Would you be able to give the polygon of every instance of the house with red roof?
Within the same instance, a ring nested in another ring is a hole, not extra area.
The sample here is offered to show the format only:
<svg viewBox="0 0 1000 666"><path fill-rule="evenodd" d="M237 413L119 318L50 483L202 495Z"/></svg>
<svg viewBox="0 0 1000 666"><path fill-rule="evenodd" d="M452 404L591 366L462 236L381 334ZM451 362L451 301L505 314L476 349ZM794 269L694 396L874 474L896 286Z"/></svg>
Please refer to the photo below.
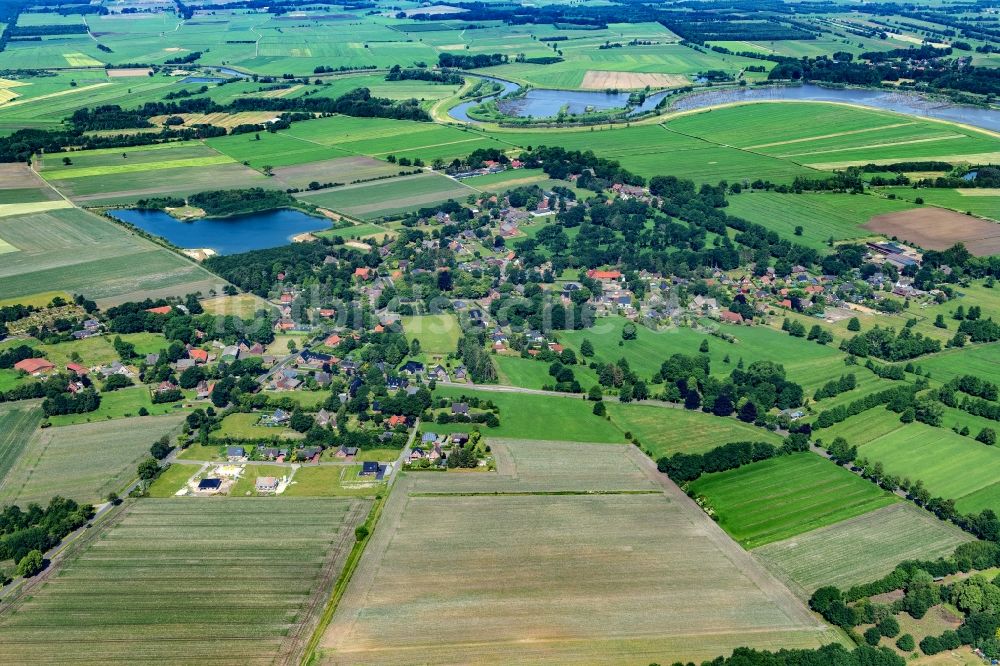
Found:
<svg viewBox="0 0 1000 666"><path fill-rule="evenodd" d="M56 366L44 358L28 358L15 363L14 368L28 374L36 376L50 372L55 369Z"/></svg>
<svg viewBox="0 0 1000 666"><path fill-rule="evenodd" d="M88 375L88 369L81 365L76 363L70 363L66 365L66 369L80 376Z"/></svg>
<svg viewBox="0 0 1000 666"><path fill-rule="evenodd" d="M601 270L591 269L587 271L587 276L592 279L599 280L619 280L622 276L621 272L617 270Z"/></svg>
<svg viewBox="0 0 1000 666"><path fill-rule="evenodd" d="M172 310L172 306L167 305L161 306L147 309L146 311L155 314L169 314Z"/></svg>
<svg viewBox="0 0 1000 666"><path fill-rule="evenodd" d="M371 275L371 269L367 267L357 267L354 272L354 277L358 277L364 280L368 280Z"/></svg>
<svg viewBox="0 0 1000 666"><path fill-rule="evenodd" d="M731 323L738 324L744 323L744 317L739 313L728 311L722 311L720 314L720 318L724 321Z"/></svg>
<svg viewBox="0 0 1000 666"><path fill-rule="evenodd" d="M339 345L342 340L341 336L337 334L333 334L324 339L324 345L332 347Z"/></svg>
<svg viewBox="0 0 1000 666"><path fill-rule="evenodd" d="M195 348L188 351L188 357L193 360L197 363L207 363L209 360L209 353L204 350Z"/></svg>
<svg viewBox="0 0 1000 666"><path fill-rule="evenodd" d="M394 415L389 417L387 423L390 428L394 428L400 425L406 425L406 417L402 415Z"/></svg>

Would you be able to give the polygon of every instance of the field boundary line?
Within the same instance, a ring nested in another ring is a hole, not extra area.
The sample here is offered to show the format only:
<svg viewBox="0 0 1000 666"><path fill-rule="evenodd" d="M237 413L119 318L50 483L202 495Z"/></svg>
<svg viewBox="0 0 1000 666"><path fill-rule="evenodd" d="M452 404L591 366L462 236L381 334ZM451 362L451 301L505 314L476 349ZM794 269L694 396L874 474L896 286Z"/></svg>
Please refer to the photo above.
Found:
<svg viewBox="0 0 1000 666"><path fill-rule="evenodd" d="M684 133L669 127L665 124L673 118L669 118L657 124L666 131L700 141L712 146L726 148L746 153L761 158L772 159L781 162L786 162L817 172L822 171L807 164L803 164L794 160L769 155L729 144L715 142L700 136Z"/></svg>
<svg viewBox="0 0 1000 666"><path fill-rule="evenodd" d="M916 120L909 122L902 122L883 126L846 131L828 134L768 143L746 146L747 149L755 149L778 146L811 141L833 138L889 129L919 124Z"/></svg>

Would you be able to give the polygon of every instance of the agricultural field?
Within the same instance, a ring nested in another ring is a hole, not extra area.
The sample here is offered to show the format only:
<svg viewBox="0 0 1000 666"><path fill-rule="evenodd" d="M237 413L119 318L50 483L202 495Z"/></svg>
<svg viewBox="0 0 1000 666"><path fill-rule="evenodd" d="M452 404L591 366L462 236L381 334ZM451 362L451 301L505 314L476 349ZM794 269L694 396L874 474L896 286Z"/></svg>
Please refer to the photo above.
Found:
<svg viewBox="0 0 1000 666"><path fill-rule="evenodd" d="M887 473L915 480L920 479L933 496L955 499L958 511L968 513L988 508L1000 511L1000 494L993 471L1000 455L1000 450L982 444L969 437L963 437L943 428L934 428L918 422L901 424L896 416L896 427L860 446L858 455L872 462L881 462Z"/></svg>
<svg viewBox="0 0 1000 666"><path fill-rule="evenodd" d="M186 414L190 409L190 405L183 402L153 404L148 386L138 386L101 394L101 403L97 410L91 412L51 416L48 420L54 426L66 426L87 423L97 423L138 416L140 408L145 408L150 416L176 414ZM188 391L188 395L193 395L193 391Z"/></svg>
<svg viewBox="0 0 1000 666"><path fill-rule="evenodd" d="M459 323L455 315L448 314L403 317L401 321L404 333L409 341L418 340L422 351L434 355L446 355L456 352L461 331Z"/></svg>
<svg viewBox="0 0 1000 666"><path fill-rule="evenodd" d="M223 663L262 664L297 664L332 586L354 542L354 528L366 515L370 503L364 500L224 499L145 499L128 504L78 545L51 573L36 580L15 603L0 610L0 660L9 663L32 661L52 663L78 659L85 644L87 660L94 663L138 659L145 661L195 661L207 658ZM87 622L66 622L83 613Z"/></svg>
<svg viewBox="0 0 1000 666"><path fill-rule="evenodd" d="M143 198L161 196L186 196L204 190L207 182L217 189L281 186L256 171L200 142L177 142L138 147L133 149L103 149L75 152L68 157L72 164L66 165L58 155L45 158L40 172L43 178L66 196L78 203L90 206L129 204Z"/></svg>
<svg viewBox="0 0 1000 666"><path fill-rule="evenodd" d="M745 548L755 548L866 513L899 501L896 497L852 473L817 455L806 452L766 460L728 471L704 475L690 483L690 488L718 518L720 525Z"/></svg>
<svg viewBox="0 0 1000 666"><path fill-rule="evenodd" d="M789 538L756 548L752 555L805 598L818 587L832 585L845 589L853 585L872 581L892 571L903 560L932 560L950 555L959 544L973 540L971 536L948 522L937 519L934 515L907 502L899 502L888 506Z"/></svg>
<svg viewBox="0 0 1000 666"><path fill-rule="evenodd" d="M200 290L205 292L224 283L190 261L125 230L113 222L75 208L0 218L0 238L19 251L5 254L0 267L0 298L10 299L56 289L74 293L82 293L104 305L130 300L137 296L182 295Z"/></svg>
<svg viewBox="0 0 1000 666"><path fill-rule="evenodd" d="M30 502L47 503L52 496L59 495L83 502L102 502L110 492L120 492L135 476L136 465L149 455L149 448L159 437L178 431L183 419L180 415L140 417L131 420L125 429L118 420L39 429L28 440L22 453L0 483L0 504L18 504L22 506Z"/></svg>
<svg viewBox="0 0 1000 666"><path fill-rule="evenodd" d="M951 189L937 188L927 188L917 189L902 187L896 188L884 188L886 192L894 194L900 199L913 202L918 196L928 204L947 208L963 213L968 213L1000 222L1000 191L988 188Z"/></svg>
<svg viewBox="0 0 1000 666"><path fill-rule="evenodd" d="M545 459L567 471L557 489L572 481L574 471L584 475L578 489L620 488L623 478L648 490L638 493L493 494L488 474L460 474L461 492L450 495L442 489L445 474L404 474L385 507L380 524L320 644L320 664L410 663L443 663L457 660L484 663L568 662L666 661L708 658L743 644L761 648L809 646L838 639L818 624L791 594L726 537L697 507L673 486L661 486L647 459L645 482L631 468L600 468L609 455L625 455L629 447L584 444L573 465L565 466L564 447L540 442L507 442L513 454L531 449L538 464L524 470L545 469ZM424 574L424 562L450 561L449 586ZM431 635L409 629L431 622L438 628ZM406 586L384 585L385 580L405 580ZM471 489L482 479L485 495ZM669 612L679 603L687 609L684 613Z"/></svg>
<svg viewBox="0 0 1000 666"><path fill-rule="evenodd" d="M472 396L491 401L500 408L500 425L495 428L480 427L485 436L503 438L549 440L568 440L586 442L624 442L624 433L612 423L592 414L592 403L575 396L562 397L466 389L459 387L449 387L437 386L434 396L442 396L452 399L458 399L462 396ZM468 432L474 428L473 424L462 423L434 424L434 432Z"/></svg>
<svg viewBox="0 0 1000 666"><path fill-rule="evenodd" d="M906 160L970 161L987 160L1000 150L1000 140L977 130L880 111L828 104L784 102L780 104L758 104L722 108L680 116L665 123L666 129L717 144L737 147L742 150L818 169L825 170L869 163L887 163Z"/></svg>
<svg viewBox="0 0 1000 666"><path fill-rule="evenodd" d="M635 440L653 459L678 453L701 453L726 443L740 441L760 441L781 445L782 438L771 431L748 424L733 418L723 418L697 411L654 406L609 402L606 407L612 421L623 431L632 433Z"/></svg>
<svg viewBox="0 0 1000 666"><path fill-rule="evenodd" d="M16 462L22 453L30 438L42 421L42 413L36 401L27 402L11 403L0 406L0 479L4 478Z"/></svg>
<svg viewBox="0 0 1000 666"><path fill-rule="evenodd" d="M874 215L911 209L914 205L898 200L891 200L879 197L842 194L780 194L769 192L754 192L730 197L727 213L760 224L786 238L794 239L797 243L823 251L828 250L828 241L854 240L871 236L871 232L863 227ZM799 237L794 232L797 227L802 227L802 233Z"/></svg>
<svg viewBox="0 0 1000 666"><path fill-rule="evenodd" d="M346 186L315 193L304 193L298 196L305 202L331 209L349 216L365 220L374 220L396 215L453 199L462 202L470 195L475 195L476 191L448 177L434 173L422 173L416 175Z"/></svg>

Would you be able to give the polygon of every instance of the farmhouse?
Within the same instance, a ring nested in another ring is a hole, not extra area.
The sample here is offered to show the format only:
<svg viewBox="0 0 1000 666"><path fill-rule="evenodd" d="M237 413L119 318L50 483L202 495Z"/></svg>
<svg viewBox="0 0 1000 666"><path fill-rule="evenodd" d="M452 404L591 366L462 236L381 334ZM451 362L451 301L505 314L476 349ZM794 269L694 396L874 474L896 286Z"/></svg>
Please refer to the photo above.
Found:
<svg viewBox="0 0 1000 666"><path fill-rule="evenodd" d="M50 372L55 369L55 365L45 359L39 358L30 358L17 362L13 368L34 376L38 376Z"/></svg>

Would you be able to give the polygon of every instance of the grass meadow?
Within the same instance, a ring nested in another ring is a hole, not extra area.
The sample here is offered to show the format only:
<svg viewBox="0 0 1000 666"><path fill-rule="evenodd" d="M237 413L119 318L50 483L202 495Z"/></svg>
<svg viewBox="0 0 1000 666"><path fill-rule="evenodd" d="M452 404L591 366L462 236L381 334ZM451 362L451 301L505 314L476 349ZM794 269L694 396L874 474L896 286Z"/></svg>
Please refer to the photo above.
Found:
<svg viewBox="0 0 1000 666"><path fill-rule="evenodd" d="M665 493L645 460L646 475L624 459L634 447L521 441L503 443L518 464L502 463L514 477L505 483L513 490L521 488L520 474L542 476L519 494L496 494L495 474L404 474L387 503L377 529L320 644L320 664L439 663L462 661L488 664L585 661L591 663L709 658L740 645L768 648L817 645L837 638L814 620L783 586L766 574L677 489ZM449 585L426 575L426 562L449 561ZM570 490L578 473L577 490L635 488L645 492L575 493ZM437 626L432 635L410 629L428 623ZM407 580L407 586L385 585L385 580ZM459 483L452 495L445 489L452 479ZM551 466L561 471L557 478L549 477Z"/></svg>
<svg viewBox="0 0 1000 666"><path fill-rule="evenodd" d="M753 192L729 197L727 213L760 224L786 238L794 238L797 243L823 251L828 250L827 242L830 237L837 241L869 237L873 234L862 227L872 216L911 209L914 205L906 202L873 196L842 194L780 194L769 192ZM799 226L803 227L802 236L795 237L795 229Z"/></svg>
<svg viewBox="0 0 1000 666"><path fill-rule="evenodd" d="M782 438L771 431L748 424L733 418L724 418L701 412L646 405L610 403L606 407L613 421L622 431L630 432L654 460L662 456L677 453L700 453L729 442L742 441L762 441L777 445L781 444Z"/></svg>
<svg viewBox="0 0 1000 666"><path fill-rule="evenodd" d="M521 439L616 443L625 441L623 432L612 423L592 414L593 404L577 396L562 397L488 391L478 391L456 387L439 386L435 391L435 395L456 399L462 396L472 396L491 401L499 407L500 426L495 428L479 427L485 436L492 437ZM471 431L473 424L454 423L433 426L435 432Z"/></svg>
<svg viewBox="0 0 1000 666"><path fill-rule="evenodd" d="M457 318L452 314L440 314L402 317L403 331L409 341L419 340L421 350L426 353L445 355L456 352L461 331Z"/></svg>
<svg viewBox="0 0 1000 666"><path fill-rule="evenodd" d="M875 580L893 570L900 561L914 559L931 560L951 554L958 545L974 538L958 528L907 502L898 502L889 506L757 548L752 554L779 577L787 581L805 597L822 585L832 585L845 589L853 585Z"/></svg>
<svg viewBox="0 0 1000 666"><path fill-rule="evenodd" d="M103 501L109 492L120 492L135 476L136 466L149 455L149 447L158 439L177 430L183 420L181 416L135 417L125 429L120 421L106 421L61 427L53 427L36 430L0 485L0 504L26 504L33 501L45 505L52 496L59 495L83 502Z"/></svg>
<svg viewBox="0 0 1000 666"><path fill-rule="evenodd" d="M451 199L463 201L476 191L448 177L434 173L423 173L397 178L341 187L314 193L305 193L299 196L306 202L334 210L348 216L366 220L373 220L432 205Z"/></svg>
<svg viewBox="0 0 1000 666"><path fill-rule="evenodd" d="M720 525L745 548L755 548L874 510L898 501L893 495L827 460L813 453L800 453L759 462L728 471L704 475L690 484L691 490L704 501L718 517Z"/></svg>
<svg viewBox="0 0 1000 666"><path fill-rule="evenodd" d="M908 201L914 201L918 196L929 204L1000 221L1000 193L995 189L982 188L954 189L947 189L929 188L915 189L907 187L886 188L886 191L894 194L901 199Z"/></svg>
<svg viewBox="0 0 1000 666"><path fill-rule="evenodd" d="M0 661L7 663L41 662L57 663L86 657L88 662L141 661L189 662L210 659L223 663L255 664L297 663L334 581L355 540L353 528L365 518L369 503L363 500L187 499L149 499L132 502L61 563L53 576L28 590L15 608L0 613Z"/></svg>

